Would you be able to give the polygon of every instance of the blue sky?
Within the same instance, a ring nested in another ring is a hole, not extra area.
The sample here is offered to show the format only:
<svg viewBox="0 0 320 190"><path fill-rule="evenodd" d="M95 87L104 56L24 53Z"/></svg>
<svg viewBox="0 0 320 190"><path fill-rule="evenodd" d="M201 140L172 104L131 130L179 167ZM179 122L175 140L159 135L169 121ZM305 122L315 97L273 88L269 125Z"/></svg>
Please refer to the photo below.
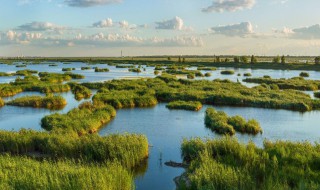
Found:
<svg viewBox="0 0 320 190"><path fill-rule="evenodd" d="M258 55L320 55L320 13L317 9L320 5L320 0L308 0L304 1L298 0L1 0L2 4L0 14L0 56L15 56L19 55L32 56L118 56L122 49L126 55L182 55L186 54L199 55L239 54L248 55L254 54Z"/></svg>

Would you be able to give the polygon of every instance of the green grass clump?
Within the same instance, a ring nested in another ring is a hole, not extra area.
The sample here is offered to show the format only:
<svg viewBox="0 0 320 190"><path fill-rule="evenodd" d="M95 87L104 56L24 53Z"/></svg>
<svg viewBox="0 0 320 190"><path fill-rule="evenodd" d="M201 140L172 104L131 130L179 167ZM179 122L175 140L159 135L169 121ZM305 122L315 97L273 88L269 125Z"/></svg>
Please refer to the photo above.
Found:
<svg viewBox="0 0 320 190"><path fill-rule="evenodd" d="M13 96L17 94L22 92L23 90L23 88L19 86L15 86L8 84L0 84L0 97L4 97Z"/></svg>
<svg viewBox="0 0 320 190"><path fill-rule="evenodd" d="M319 90L320 88L320 81L314 80L305 80L304 78L300 77L293 77L295 78L285 79L281 79L261 78L247 78L243 80L244 82L253 83L263 84L272 85L276 85L280 88L278 89L289 89L305 91L312 91Z"/></svg>
<svg viewBox="0 0 320 190"><path fill-rule="evenodd" d="M210 71L214 71L218 69L215 67L197 67L197 70L203 70Z"/></svg>
<svg viewBox="0 0 320 190"><path fill-rule="evenodd" d="M195 75L192 73L188 74L187 73L187 78L190 79L195 79Z"/></svg>
<svg viewBox="0 0 320 190"><path fill-rule="evenodd" d="M59 65L56 64L49 64L49 67L55 67Z"/></svg>
<svg viewBox="0 0 320 190"><path fill-rule="evenodd" d="M227 123L228 117L225 113L221 111L217 111L212 108L208 108L206 111L205 116L205 126L216 132L219 134L234 135L235 133L233 126L232 126Z"/></svg>
<svg viewBox="0 0 320 190"><path fill-rule="evenodd" d="M51 160L64 159L80 160L89 163L98 163L112 162L116 161L126 168L130 169L138 165L147 158L149 154L148 149L148 143L147 139L144 135L126 134L123 135L119 134L106 136L102 137L96 134L90 135L79 136L73 133L55 133L39 132L31 130L23 130L16 132L0 131L0 153L9 153L13 155L30 155L35 154L41 157L47 158Z"/></svg>
<svg viewBox="0 0 320 190"><path fill-rule="evenodd" d="M41 81L52 83L61 83L66 81L70 81L72 78L68 75L64 74L52 73L44 72L40 72L39 75Z"/></svg>
<svg viewBox="0 0 320 190"><path fill-rule="evenodd" d="M160 72L157 70L155 70L154 73L155 75L159 75Z"/></svg>
<svg viewBox="0 0 320 190"><path fill-rule="evenodd" d="M109 72L109 69L107 68L95 68L95 72Z"/></svg>
<svg viewBox="0 0 320 190"><path fill-rule="evenodd" d="M188 101L190 102L182 101L172 101L174 102L170 102L165 106L169 109L179 109L195 111L199 111L202 107L202 106L201 102L195 101Z"/></svg>
<svg viewBox="0 0 320 190"><path fill-rule="evenodd" d="M0 185L0 189L41 189L45 190L56 189L79 189L116 190L120 189L125 190L130 190L134 188L134 182L132 174L119 164L115 163L109 163L101 165L80 163L75 161L38 161L25 157L18 157L6 155L0 155L0 174L1 178Z"/></svg>
<svg viewBox="0 0 320 190"><path fill-rule="evenodd" d="M138 68L129 68L128 70L129 72L133 72L140 73L142 71Z"/></svg>
<svg viewBox="0 0 320 190"><path fill-rule="evenodd" d="M4 72L0 72L0 77L12 76L12 74Z"/></svg>
<svg viewBox="0 0 320 190"><path fill-rule="evenodd" d="M228 137L223 137L225 138L208 140L204 141L198 138L189 140L184 140L181 146L182 157L184 161L190 164L186 174L190 182L190 186L186 189L206 189L210 190L217 189L260 189L264 190L271 189L319 189L320 185L319 174L320 176L319 159L320 155L319 150L319 144L312 144L308 142L300 142L278 141L275 142L265 141L263 148L258 148L251 142L247 145L239 143L236 139Z"/></svg>
<svg viewBox="0 0 320 190"><path fill-rule="evenodd" d="M24 69L26 70L22 70L16 71L15 75L22 76L28 76L33 74L37 74L39 72L34 70Z"/></svg>
<svg viewBox="0 0 320 190"><path fill-rule="evenodd" d="M17 68L21 68L26 67L28 66L23 64L21 65L16 65Z"/></svg>
<svg viewBox="0 0 320 190"><path fill-rule="evenodd" d="M211 73L207 72L206 74L205 72L205 77L210 77L211 75Z"/></svg>
<svg viewBox="0 0 320 190"><path fill-rule="evenodd" d="M105 104L109 104L116 108L116 109L125 108L142 107L146 107L155 106L158 102L154 95L150 94L146 91L138 92L139 91L127 90L120 90L118 91L111 91L104 93L98 93L93 97L93 101L96 102L101 102Z"/></svg>
<svg viewBox="0 0 320 190"><path fill-rule="evenodd" d="M0 107L2 107L6 104L5 103L1 97L0 98Z"/></svg>
<svg viewBox="0 0 320 190"><path fill-rule="evenodd" d="M75 68L62 68L62 71L70 71L75 70Z"/></svg>
<svg viewBox="0 0 320 190"><path fill-rule="evenodd" d="M9 105L24 107L44 108L53 109L62 109L67 103L65 99L61 96L57 96L49 95L49 96L42 97L44 96L28 96L17 98L7 103Z"/></svg>
<svg viewBox="0 0 320 190"><path fill-rule="evenodd" d="M302 72L298 75L301 77L309 77L310 76L309 73L305 72Z"/></svg>
<svg viewBox="0 0 320 190"><path fill-rule="evenodd" d="M42 118L41 123L41 127L49 131L57 131L61 130L66 131L74 131L81 135L89 133L94 133L98 131L103 125L107 123L116 116L116 111L111 105L96 106L84 104L79 106L79 108L72 109L68 113L64 114L54 113L56 114L49 115Z"/></svg>
<svg viewBox="0 0 320 190"><path fill-rule="evenodd" d="M250 77L253 75L250 73L244 73L243 76Z"/></svg>
<svg viewBox="0 0 320 190"><path fill-rule="evenodd" d="M84 75L72 73L70 72L65 72L64 75L68 75L69 76L73 79L83 79L86 77Z"/></svg>
<svg viewBox="0 0 320 190"><path fill-rule="evenodd" d="M81 67L81 70L91 70L93 68L91 67Z"/></svg>
<svg viewBox="0 0 320 190"><path fill-rule="evenodd" d="M128 65L118 64L120 65L116 65L116 68L135 68L135 65Z"/></svg>
<svg viewBox="0 0 320 190"><path fill-rule="evenodd" d="M319 98L320 98L320 92L314 92L314 97Z"/></svg>
<svg viewBox="0 0 320 190"><path fill-rule="evenodd" d="M74 95L76 100L80 100L84 98L87 99L91 97L92 93L90 89L84 86L77 84L72 84L72 89L71 87L72 92Z"/></svg>
<svg viewBox="0 0 320 190"><path fill-rule="evenodd" d="M236 73L232 70L227 70L219 72L224 75L232 75Z"/></svg>
<svg viewBox="0 0 320 190"><path fill-rule="evenodd" d="M255 135L259 133L263 133L259 123L255 120L249 120L247 123L246 120L240 116L229 117L226 113L221 111L217 111L213 108L208 108L206 111L205 119L205 123L207 127L220 134L223 134L234 135L236 130L237 131L242 133L246 133Z"/></svg>

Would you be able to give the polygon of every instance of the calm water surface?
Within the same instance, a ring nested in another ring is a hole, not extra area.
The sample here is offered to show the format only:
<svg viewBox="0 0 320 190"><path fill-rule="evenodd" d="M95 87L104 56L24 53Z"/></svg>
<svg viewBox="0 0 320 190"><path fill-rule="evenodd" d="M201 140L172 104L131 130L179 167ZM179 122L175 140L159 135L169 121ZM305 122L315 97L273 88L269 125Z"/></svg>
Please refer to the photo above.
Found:
<svg viewBox="0 0 320 190"><path fill-rule="evenodd" d="M150 156L148 160L148 164L145 172L136 177L136 186L138 190L147 190L151 189L156 190L171 190L175 189L173 178L181 174L185 170L165 166L164 162L172 160L177 162L181 162L180 151L180 146L183 138L190 138L194 137L207 138L220 138L220 136L215 134L205 127L204 122L204 113L206 108L211 106L204 106L202 110L198 112L179 110L168 110L163 103L151 108L145 108L125 109L117 110L117 116L98 133L105 135L116 133L134 133L145 134L149 140L150 148ZM320 131L317 126L320 115L319 111L303 113L284 110L278 110L254 108L220 107L214 107L218 110L225 111L229 116L240 115L248 119L253 118L259 121L264 131L262 135L253 136L237 134L236 137L241 141L246 143L251 140L261 147L264 140L282 140L319 142L320 138ZM28 128L38 130L42 130L40 126L40 120L45 116L56 112L65 113L76 107L85 100L80 101L76 101L72 93L60 93L69 102L64 109L57 111L52 111L45 109L38 109L22 107L6 106L0 108L0 129L11 130L18 130L22 128ZM153 67L146 67L146 70L139 74L128 72L126 68L122 69L115 68L115 66L101 65L89 65L92 67L109 68L111 72L103 73L95 73L94 70L88 70L82 71L80 68L84 66L89 66L84 63L78 63L66 64L58 63L58 67L50 67L47 65L28 65L27 68L17 68L11 65L6 65L0 64L0 72L13 72L17 70L30 69L40 71L55 72L62 73L61 68L77 68L73 72L85 75L87 77L79 82L95 82L130 77L154 77L153 72ZM220 68L216 71L210 71L212 76L205 79L212 80L217 78L224 79L235 81L244 79L236 75L250 72L255 77L260 77L265 75L269 75L273 78L291 78L299 75L300 71L262 70L240 69L235 69L236 73L235 75L220 75L220 70L230 70L230 68ZM6 101L28 95L44 95L36 92L24 92L12 97L2 98ZM307 71L310 73L310 79L320 80L320 72ZM0 83L5 83L14 81L15 77L0 77ZM250 86L254 86L254 84L244 84ZM314 92L305 92L311 95Z"/></svg>

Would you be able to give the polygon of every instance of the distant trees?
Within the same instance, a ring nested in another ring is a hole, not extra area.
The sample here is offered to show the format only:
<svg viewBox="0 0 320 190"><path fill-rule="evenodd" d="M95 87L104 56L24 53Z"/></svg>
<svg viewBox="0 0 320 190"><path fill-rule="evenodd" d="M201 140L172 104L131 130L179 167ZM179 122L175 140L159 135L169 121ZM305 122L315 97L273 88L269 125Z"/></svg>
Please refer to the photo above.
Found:
<svg viewBox="0 0 320 190"><path fill-rule="evenodd" d="M248 58L245 56L241 56L240 59L241 62L244 63L248 63Z"/></svg>
<svg viewBox="0 0 320 190"><path fill-rule="evenodd" d="M220 57L218 56L215 57L215 62L220 63L221 61Z"/></svg>
<svg viewBox="0 0 320 190"><path fill-rule="evenodd" d="M234 57L234 61L235 63L239 63L240 62L240 58L238 57Z"/></svg>
<svg viewBox="0 0 320 190"><path fill-rule="evenodd" d="M284 54L281 58L281 63L284 64L286 63L286 60Z"/></svg>
<svg viewBox="0 0 320 190"><path fill-rule="evenodd" d="M280 63L281 59L279 55L275 57L274 57L272 61L274 63Z"/></svg>
<svg viewBox="0 0 320 190"><path fill-rule="evenodd" d="M315 64L320 64L320 57L319 56L315 58Z"/></svg>
<svg viewBox="0 0 320 190"><path fill-rule="evenodd" d="M257 63L257 58L253 55L252 54L250 63L252 64Z"/></svg>
<svg viewBox="0 0 320 190"><path fill-rule="evenodd" d="M229 59L228 58L225 58L224 62L227 62L225 63L229 62Z"/></svg>
<svg viewBox="0 0 320 190"><path fill-rule="evenodd" d="M171 61L171 57L166 58L169 60L167 61Z"/></svg>

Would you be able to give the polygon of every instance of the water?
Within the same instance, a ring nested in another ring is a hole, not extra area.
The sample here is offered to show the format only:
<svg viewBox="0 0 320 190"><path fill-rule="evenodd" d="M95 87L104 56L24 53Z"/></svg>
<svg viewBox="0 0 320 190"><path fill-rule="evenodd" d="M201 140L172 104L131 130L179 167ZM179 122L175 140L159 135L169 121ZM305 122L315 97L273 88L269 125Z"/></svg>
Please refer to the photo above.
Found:
<svg viewBox="0 0 320 190"><path fill-rule="evenodd" d="M205 106L201 111L197 112L178 110L168 110L163 103L151 108L146 108L124 109L117 110L117 116L98 133L101 135L106 135L114 133L134 133L145 134L149 140L150 148L150 155L146 170L136 177L136 186L138 190L151 189L158 190L171 190L175 189L173 178L182 174L185 170L178 168L172 168L164 165L164 162L172 160L172 161L181 162L180 151L180 146L183 138L190 138L194 137L207 138L221 138L204 126L204 113L206 108L211 106ZM247 119L253 118L259 121L264 131L262 135L253 136L237 134L236 137L241 141L246 143L251 140L261 147L265 139L273 140L280 140L303 141L307 140L312 142L319 141L320 131L317 127L318 119L320 115L320 111L315 111L302 113L284 110L277 110L254 108L246 108L228 107L215 107L215 109L225 111L229 116L240 115ZM28 128L36 130L42 130L40 124L41 119L45 116L56 112L65 113L76 107L85 100L80 101L76 101L72 93L60 93L67 100L68 104L63 110L53 111L46 109L38 109L23 107L5 106L0 109L0 129L17 131L22 128ZM58 67L50 67L46 64L38 65L28 65L27 68L17 68L12 65L6 65L0 64L0 72L13 72L17 70L29 69L40 71L63 73L61 68L77 68L72 72L85 75L86 79L78 80L81 82L94 82L131 77L154 77L153 72L154 67L146 67L146 71L138 74L136 73L128 72L126 68L115 68L115 66L101 65L89 65L90 67L109 68L110 72L104 73L95 73L94 70L81 70L80 68L88 65L84 63L77 63L67 64L57 63ZM216 71L201 71L204 73L208 72L213 73L211 77L204 77L203 79L211 80L219 78L234 81L242 81L243 77L243 73L252 73L253 77L261 77L265 75L269 75L273 78L290 78L299 76L300 71L262 70L220 68ZM30 95L44 95L37 92L24 92L11 97L3 98L6 102L19 97ZM308 71L310 75L310 79L320 80L320 72ZM15 77L0 77L0 83L6 83L14 81ZM235 70L236 75L220 75L221 70ZM250 87L254 86L255 84L242 83ZM314 92L305 92L312 96ZM239 72L242 76L236 76Z"/></svg>
<svg viewBox="0 0 320 190"><path fill-rule="evenodd" d="M202 138L220 138L221 136L214 133L205 127L204 122L205 109L213 106L204 106L201 111L197 112L180 110L168 110L163 103L151 108L146 108L124 109L118 110L117 117L113 120L104 128L99 132L102 136L114 133L132 133L145 134L148 138L150 145L150 157L147 171L143 176L136 179L136 185L138 190L146 190L151 189L158 190L166 189L171 190L175 189L174 177L181 175L184 170L165 166L164 162L172 160L178 162L182 162L180 155L180 146L183 138L201 137ZM225 111L229 116L240 115L247 119L253 118L259 121L264 131L262 135L253 136L249 135L236 134L236 138L245 143L251 140L261 147L265 139L272 140L280 140L302 141L307 140L313 142L320 140L320 132L316 124L320 115L320 111L302 113L284 110L275 110L255 108L219 107L214 106L215 109ZM162 154L162 163L160 158Z"/></svg>

